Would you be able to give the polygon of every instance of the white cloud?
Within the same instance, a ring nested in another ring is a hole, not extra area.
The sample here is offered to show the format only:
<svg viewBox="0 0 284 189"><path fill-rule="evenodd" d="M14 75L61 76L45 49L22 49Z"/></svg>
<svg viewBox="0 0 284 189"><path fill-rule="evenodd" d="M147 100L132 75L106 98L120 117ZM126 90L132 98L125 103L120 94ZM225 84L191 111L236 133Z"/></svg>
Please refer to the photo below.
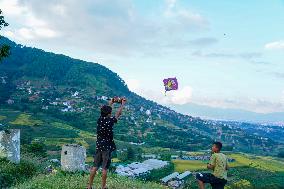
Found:
<svg viewBox="0 0 284 189"><path fill-rule="evenodd" d="M271 50L279 50L284 49L284 41L274 41L276 42L267 43L265 46L266 49Z"/></svg>
<svg viewBox="0 0 284 189"><path fill-rule="evenodd" d="M19 6L18 4L18 0L1 0L0 3L1 10L3 11L6 16L20 16L28 11L26 7Z"/></svg>
<svg viewBox="0 0 284 189"><path fill-rule="evenodd" d="M277 102L267 99L256 98L242 97L226 99L221 99L204 97L202 98L199 97L198 99L196 98L192 100L194 104L195 103L201 105L218 108L233 109L238 109L250 111L260 113L264 113L283 112L284 110L284 101L282 102Z"/></svg>
<svg viewBox="0 0 284 189"><path fill-rule="evenodd" d="M20 28L13 31L9 30L4 31L3 35L9 38L23 42L24 42L37 39L49 38L53 38L59 35L58 34L58 33L48 28L40 27L42 28L34 28L22 27L24 28Z"/></svg>
<svg viewBox="0 0 284 189"><path fill-rule="evenodd" d="M15 38L15 34L11 31L5 31L4 30L3 35L9 38Z"/></svg>
<svg viewBox="0 0 284 189"><path fill-rule="evenodd" d="M164 14L164 15L167 19L171 19L170 31L173 31L174 28L177 28L179 30L183 30L183 29L187 30L198 29L203 29L208 27L209 23L207 19L200 14L191 10L181 7L177 5L177 0L166 0L166 8Z"/></svg>
<svg viewBox="0 0 284 189"><path fill-rule="evenodd" d="M163 98L163 102L166 104L170 104L183 105L191 102L192 98L192 88L189 86L185 86L185 87L176 91L171 91L166 94L168 95Z"/></svg>
<svg viewBox="0 0 284 189"><path fill-rule="evenodd" d="M34 35L32 29L26 28L20 28L20 29L16 31L17 38L18 37L20 37L20 39L33 39L34 37Z"/></svg>
<svg viewBox="0 0 284 189"><path fill-rule="evenodd" d="M178 0L166 0L166 2L168 9L170 9L174 8L175 4L176 6L176 1Z"/></svg>
<svg viewBox="0 0 284 189"><path fill-rule="evenodd" d="M51 29L47 21L43 20L36 16L28 6L19 3L21 2L17 0L4 0L0 1L0 6L4 13L7 19L13 19L17 20L17 21L20 26L17 28L10 29L11 27L10 25L9 28L5 28L4 32L4 36L11 38L11 39L21 41L21 42L31 40L37 40L47 38L53 38L58 36L58 34L55 30Z"/></svg>
<svg viewBox="0 0 284 189"><path fill-rule="evenodd" d="M179 7L177 0L166 0L164 9L153 13L151 17L143 15L133 4L132 0L90 0L79 2L75 0L51 0L47 1L29 0L0 0L1 10L10 14L5 14L8 21L13 20L8 28L10 35L5 35L8 37L15 36L11 39L21 43L24 41L26 45L40 44L41 46L52 45L64 51L73 50L72 47L77 47L86 52L96 52L96 56L105 55L117 56L122 57L155 55L167 52L170 50L178 51L182 48L191 48L188 46L175 46L174 43L183 41L184 35L193 30L202 30L206 26L207 22L203 16L196 12ZM21 28L26 28L27 36L19 34ZM164 14L165 9L170 11L168 16ZM165 46L167 42L172 45Z"/></svg>
<svg viewBox="0 0 284 189"><path fill-rule="evenodd" d="M126 79L126 83L129 89L134 92L138 92L137 91L140 87L140 81L136 79Z"/></svg>

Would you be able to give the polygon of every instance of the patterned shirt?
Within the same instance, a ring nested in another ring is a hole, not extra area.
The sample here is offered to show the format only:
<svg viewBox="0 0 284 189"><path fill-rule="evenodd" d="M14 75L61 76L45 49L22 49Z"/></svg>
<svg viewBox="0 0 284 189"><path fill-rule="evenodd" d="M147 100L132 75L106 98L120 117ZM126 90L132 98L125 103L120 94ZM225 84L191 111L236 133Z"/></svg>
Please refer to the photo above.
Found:
<svg viewBox="0 0 284 189"><path fill-rule="evenodd" d="M214 176L219 178L222 179L228 180L227 179L227 172L226 167L228 163L228 160L225 154L221 153L216 153L212 154L212 155L210 159L210 164L214 166L215 167L213 173Z"/></svg>
<svg viewBox="0 0 284 189"><path fill-rule="evenodd" d="M117 124L117 119L114 117L100 117L97 122L97 135L96 150L99 151L114 151L116 148L113 137L113 127L116 122Z"/></svg>

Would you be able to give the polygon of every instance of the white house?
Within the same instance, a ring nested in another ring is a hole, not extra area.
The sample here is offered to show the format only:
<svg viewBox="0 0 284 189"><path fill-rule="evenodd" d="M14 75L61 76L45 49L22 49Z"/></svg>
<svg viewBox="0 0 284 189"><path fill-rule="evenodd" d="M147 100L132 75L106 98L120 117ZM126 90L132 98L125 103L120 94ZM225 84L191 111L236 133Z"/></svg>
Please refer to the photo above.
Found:
<svg viewBox="0 0 284 189"><path fill-rule="evenodd" d="M172 180L178 177L176 176L179 176L179 173L177 172L175 172L161 179L161 182L165 184L166 183L167 183Z"/></svg>

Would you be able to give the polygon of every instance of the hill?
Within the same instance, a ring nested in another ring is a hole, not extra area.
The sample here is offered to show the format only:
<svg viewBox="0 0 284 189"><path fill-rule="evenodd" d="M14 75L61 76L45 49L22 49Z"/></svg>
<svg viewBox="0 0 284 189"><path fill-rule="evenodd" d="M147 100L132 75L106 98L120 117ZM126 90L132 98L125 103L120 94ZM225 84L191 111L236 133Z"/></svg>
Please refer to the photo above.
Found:
<svg viewBox="0 0 284 189"><path fill-rule="evenodd" d="M83 61L33 48L23 46L15 43L6 38L0 38L0 44L8 44L11 48L11 56L3 61L0 65L0 101L1 105L0 114L0 127L18 128L22 129L22 145L34 141L41 141L47 145L50 153L58 151L63 143L74 142L80 143L87 147L90 154L94 148L96 120L99 114L99 107L106 102L107 97L124 96L129 100L126 110L115 130L115 138L118 144L123 147L131 142L135 144L143 143L142 147L159 147L190 151L208 149L213 140L223 140L226 149L247 152L276 154L282 146L281 143L267 137L263 137L225 123L219 123L181 114L161 105L143 98L130 91L124 81L115 73L100 64Z"/></svg>

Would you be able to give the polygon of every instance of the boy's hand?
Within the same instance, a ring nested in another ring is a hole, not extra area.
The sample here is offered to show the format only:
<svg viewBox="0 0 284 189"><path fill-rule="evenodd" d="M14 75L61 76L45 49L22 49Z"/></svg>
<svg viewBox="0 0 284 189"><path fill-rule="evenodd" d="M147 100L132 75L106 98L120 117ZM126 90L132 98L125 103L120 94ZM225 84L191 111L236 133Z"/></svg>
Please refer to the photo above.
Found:
<svg viewBox="0 0 284 189"><path fill-rule="evenodd" d="M126 103L126 98L123 98L121 104L123 107Z"/></svg>

